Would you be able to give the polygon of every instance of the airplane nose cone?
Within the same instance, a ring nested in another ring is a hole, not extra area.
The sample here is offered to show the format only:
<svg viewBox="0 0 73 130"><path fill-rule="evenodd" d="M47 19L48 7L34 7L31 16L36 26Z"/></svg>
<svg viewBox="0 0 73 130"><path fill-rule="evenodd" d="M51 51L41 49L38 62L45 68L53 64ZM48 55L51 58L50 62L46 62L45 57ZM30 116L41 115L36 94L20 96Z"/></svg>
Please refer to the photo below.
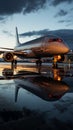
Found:
<svg viewBox="0 0 73 130"><path fill-rule="evenodd" d="M67 53L70 51L69 47L65 46L64 48L64 52Z"/></svg>

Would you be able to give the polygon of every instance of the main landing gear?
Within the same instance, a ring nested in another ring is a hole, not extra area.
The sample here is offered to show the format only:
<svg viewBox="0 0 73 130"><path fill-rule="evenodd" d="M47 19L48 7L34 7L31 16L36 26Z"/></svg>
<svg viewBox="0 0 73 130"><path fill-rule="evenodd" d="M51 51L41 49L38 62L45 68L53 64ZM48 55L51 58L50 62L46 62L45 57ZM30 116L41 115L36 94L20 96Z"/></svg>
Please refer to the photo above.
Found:
<svg viewBox="0 0 73 130"><path fill-rule="evenodd" d="M42 63L41 59L38 59L36 62L37 67L40 67Z"/></svg>
<svg viewBox="0 0 73 130"><path fill-rule="evenodd" d="M17 68L17 60L12 60L11 65L12 70L13 68Z"/></svg>
<svg viewBox="0 0 73 130"><path fill-rule="evenodd" d="M38 70L39 75L41 72L41 67L42 63L41 59L39 59L36 61L36 65Z"/></svg>

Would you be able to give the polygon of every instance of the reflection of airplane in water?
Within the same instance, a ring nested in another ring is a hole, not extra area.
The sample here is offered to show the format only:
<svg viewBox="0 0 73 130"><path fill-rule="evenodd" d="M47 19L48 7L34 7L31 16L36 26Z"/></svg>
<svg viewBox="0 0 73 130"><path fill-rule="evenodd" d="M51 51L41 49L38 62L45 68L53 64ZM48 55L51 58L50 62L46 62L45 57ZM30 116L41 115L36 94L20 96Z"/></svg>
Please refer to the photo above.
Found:
<svg viewBox="0 0 73 130"><path fill-rule="evenodd" d="M30 92L43 99L49 101L54 101L60 99L65 93L69 91L70 88L69 87L64 81L58 81L57 78L55 79L48 77L45 75L33 73L31 75L31 72L23 71L21 76L21 72L18 72L18 78L16 75L15 77L11 76L12 74L12 70L9 74L9 68L7 73L6 70L7 72L6 68L4 73L4 69L3 72L3 74L6 79L6 77L7 76L8 79L8 75L12 77L13 79L14 77L15 87L15 102L16 102L18 97L18 93L20 89L21 88L22 88ZM6 76L4 75L6 74Z"/></svg>
<svg viewBox="0 0 73 130"><path fill-rule="evenodd" d="M58 60L64 60L64 54L69 52L70 49L69 48L64 42L62 39L56 36L50 35L44 36L28 42L26 42L22 44L19 42L18 31L16 27L16 34L17 46L11 51L0 51L0 54L3 53L3 57L5 61L9 61L12 62L12 65L14 61L17 61L13 59L15 58L13 57L17 56L23 59L26 58L26 59L29 58L33 58L37 59L36 62L37 65L41 65L42 62L41 61L42 58L47 57L54 57L53 63L56 68L56 65L58 64L56 64ZM5 48L3 49L7 49L9 48ZM16 65L16 62L15 63Z"/></svg>
<svg viewBox="0 0 73 130"><path fill-rule="evenodd" d="M52 78L49 78L45 76L39 75L41 76L36 76L32 75L32 76L25 77L24 79L16 79L14 80L15 84L15 88L16 86L15 91L15 101L17 101L18 93L19 89L22 88L27 90L39 97L43 99L48 101L52 101L60 99L64 93L66 93L69 89L69 88L66 83L65 83L61 81L61 82L53 80Z"/></svg>

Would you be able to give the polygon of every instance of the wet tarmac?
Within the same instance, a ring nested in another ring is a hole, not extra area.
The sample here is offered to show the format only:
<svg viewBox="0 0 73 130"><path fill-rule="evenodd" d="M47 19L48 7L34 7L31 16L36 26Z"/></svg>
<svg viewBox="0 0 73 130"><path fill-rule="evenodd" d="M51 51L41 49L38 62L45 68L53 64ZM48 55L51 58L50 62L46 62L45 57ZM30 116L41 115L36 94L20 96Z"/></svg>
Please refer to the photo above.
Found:
<svg viewBox="0 0 73 130"><path fill-rule="evenodd" d="M11 67L9 63L0 63L0 130L3 129L11 130L16 128L17 129L30 129L28 128L35 130L48 130L48 129L52 130L57 129L55 130L61 129L72 130L73 128L73 64L64 64L60 63L58 68L52 68L52 64L46 63L41 66L43 67L38 67L34 64L30 63L18 63L18 67Z"/></svg>

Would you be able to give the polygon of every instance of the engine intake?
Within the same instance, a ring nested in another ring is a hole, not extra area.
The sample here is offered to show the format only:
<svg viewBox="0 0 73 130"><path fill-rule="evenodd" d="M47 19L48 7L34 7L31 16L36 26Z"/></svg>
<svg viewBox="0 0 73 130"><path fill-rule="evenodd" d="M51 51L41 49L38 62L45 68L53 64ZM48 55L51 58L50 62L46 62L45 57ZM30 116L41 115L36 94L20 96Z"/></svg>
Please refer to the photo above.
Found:
<svg viewBox="0 0 73 130"><path fill-rule="evenodd" d="M13 53L11 52L5 52L3 55L3 57L6 62L10 62L13 61L14 57Z"/></svg>

